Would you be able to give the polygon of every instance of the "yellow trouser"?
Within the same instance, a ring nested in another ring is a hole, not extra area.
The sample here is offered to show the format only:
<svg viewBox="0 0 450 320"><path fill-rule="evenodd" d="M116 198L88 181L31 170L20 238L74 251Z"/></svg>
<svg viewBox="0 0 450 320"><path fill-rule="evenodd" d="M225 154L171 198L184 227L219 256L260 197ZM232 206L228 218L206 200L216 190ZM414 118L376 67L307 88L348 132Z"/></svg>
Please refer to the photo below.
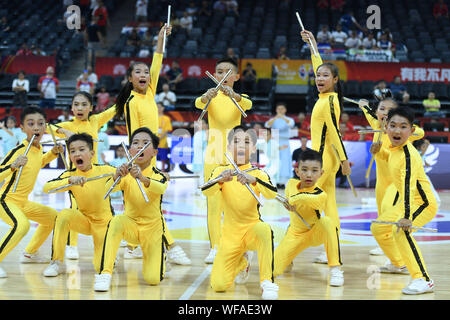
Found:
<svg viewBox="0 0 450 320"><path fill-rule="evenodd" d="M262 222L257 222L242 233L227 231L232 228L224 228L222 235L227 235L221 237L219 247L212 267L211 276L211 286L214 291L219 292L226 291L232 285L235 278L238 273L246 268L247 262L243 256L246 251L252 251L256 250L258 258L260 277L260 282L266 280L273 281L273 233L269 224Z"/></svg>
<svg viewBox="0 0 450 320"><path fill-rule="evenodd" d="M371 228L372 233L385 254L396 267L406 266L413 279L422 278L428 279L426 268L419 248L415 240L409 232L404 232L403 230L397 231L398 228L394 225L386 225L373 223ZM394 207L393 203L397 192L394 185L390 185L387 190L382 205L382 212L377 220L384 221L390 221L395 222L403 217L402 206L398 199ZM411 209L413 219L412 226L421 227L433 219L437 212L437 206L434 200L427 195L431 202L421 211L422 203L416 202L412 204ZM417 212L421 213L413 217Z"/></svg>
<svg viewBox="0 0 450 320"><path fill-rule="evenodd" d="M380 170L376 170L376 178L375 193L377 206L377 210L378 216L381 214L382 210L382 206L383 200L386 195L392 197L392 196L389 192L388 188L391 184L391 182L387 179L386 178ZM392 198L392 202L393 201L394 198ZM391 205L393 203L391 202L390 202ZM395 192L394 195L395 197Z"/></svg>
<svg viewBox="0 0 450 320"><path fill-rule="evenodd" d="M323 154L323 168L324 172L317 182L317 186L323 190L327 195L326 206L324 210L325 215L331 218L340 230L340 224L336 201L335 190L336 189L335 182L336 178L336 174L339 169L340 163L337 158L335 154L329 152L334 152L333 150L329 151L325 150Z"/></svg>
<svg viewBox="0 0 450 320"><path fill-rule="evenodd" d="M274 255L275 259L274 275L277 276L283 273L286 267L293 261L295 257L308 247L325 244L325 247L328 259L328 265L329 267L342 265L340 256L339 237L337 227L332 219L323 215L312 227L310 230L296 230L290 226L289 227L284 237L277 248L276 247Z"/></svg>
<svg viewBox="0 0 450 320"><path fill-rule="evenodd" d="M207 222L208 232L210 243L211 248L213 248L219 244L221 235L221 224L223 208L222 197L220 193L215 194L217 195L207 197ZM213 170L219 165L217 164L210 164L204 163L204 176L206 183L209 179Z"/></svg>
<svg viewBox="0 0 450 320"><path fill-rule="evenodd" d="M64 259L66 240L69 233L78 235L80 233L93 236L94 250L93 262L96 272L99 272L102 251L107 227L109 220L99 221L93 221L87 217L78 210L74 209L63 209L57 216L54 230L52 260L64 261Z"/></svg>
<svg viewBox="0 0 450 320"><path fill-rule="evenodd" d="M6 223L12 227L8 233L4 236L0 242L0 261L2 261L5 257L20 241L27 233L30 227L30 220L37 222L39 225L25 250L28 253L35 253L48 237L53 229L58 212L54 209L50 207L42 205L38 203L29 201L28 200L22 203L18 203L11 201L0 200L0 218Z"/></svg>
<svg viewBox="0 0 450 320"><path fill-rule="evenodd" d="M126 240L127 242L140 245L143 253L143 276L145 281L151 285L158 285L164 277L165 269L165 249L164 251L165 236L163 233L163 228L161 223L150 225L139 225L132 219L125 215L117 215L112 218L107 229L101 262L100 273L112 273L114 265L114 261L122 239Z"/></svg>
<svg viewBox="0 0 450 320"><path fill-rule="evenodd" d="M67 240L67 245L72 246L77 246L78 234L78 233L74 231L70 231Z"/></svg>

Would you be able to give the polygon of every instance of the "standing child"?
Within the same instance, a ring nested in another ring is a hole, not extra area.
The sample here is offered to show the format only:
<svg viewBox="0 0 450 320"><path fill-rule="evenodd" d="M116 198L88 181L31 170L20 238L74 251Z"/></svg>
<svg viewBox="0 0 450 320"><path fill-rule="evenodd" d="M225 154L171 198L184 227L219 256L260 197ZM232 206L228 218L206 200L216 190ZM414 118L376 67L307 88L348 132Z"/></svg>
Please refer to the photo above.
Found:
<svg viewBox="0 0 450 320"><path fill-rule="evenodd" d="M121 175L122 178L113 191L121 190L124 195L125 210L124 214L115 216L108 225L101 259L100 272L95 277L94 291L109 291L115 258L122 238L130 243L140 244L143 254L143 272L144 280L151 285L158 285L164 277L165 271L165 256L164 243L166 242L161 204L163 196L168 184L166 177L152 164L152 160L156 155L159 142L159 138L146 127L135 130L131 136L130 155L134 157L150 140L151 143L142 154L135 161L130 170L125 163L118 168L113 178L108 181L107 188L111 186L113 181ZM136 182L136 178L140 180L150 201L146 203Z"/></svg>
<svg viewBox="0 0 450 320"><path fill-rule="evenodd" d="M316 184L327 194L327 201L324 210L326 216L330 217L340 230L340 225L335 193L336 185L335 187L336 174L341 166L343 175L351 175L351 170L346 152L339 129L339 120L341 112L343 95L341 85L339 79L339 71L336 65L329 63L323 63L319 53L317 57L313 54L312 45L318 54L317 44L312 33L308 31L301 31L302 39L306 42L312 41L310 47L316 85L319 92L319 98L314 106L311 117L311 148L322 155L324 172ZM316 258L315 262L320 263L327 263L326 253L324 251L320 256ZM339 158L338 160L332 145L336 148Z"/></svg>
<svg viewBox="0 0 450 320"><path fill-rule="evenodd" d="M4 155L10 150L17 146L26 136L20 128L16 128L17 122L16 118L13 116L8 116L6 119L6 127L4 122L0 122L0 135L2 143L3 155Z"/></svg>
<svg viewBox="0 0 450 320"><path fill-rule="evenodd" d="M379 102L376 108L370 106L367 100L363 99L359 100L359 105L363 112L372 129L377 130L382 130L386 129L381 127L383 122L387 117L389 110L399 107L397 103L392 97L383 97ZM391 192L387 192L388 188L392 183L392 181L386 161L377 161L377 157L374 158L376 169L376 176L375 195L377 206L377 211L379 215L382 210L382 203L387 195L395 196ZM373 139L374 143L379 140L382 148L386 151L390 144L389 137L385 134L379 133L375 133ZM413 140L421 139L424 135L424 130L414 125L415 131L415 135L411 135L408 140L412 142ZM370 255L382 255L385 253L378 247L370 250ZM385 201L392 203L394 198L388 199ZM382 228L389 228L389 226L380 226Z"/></svg>
<svg viewBox="0 0 450 320"><path fill-rule="evenodd" d="M387 126L386 131L390 141L389 148L381 148L381 144L372 144L371 151L381 161L386 161L392 181L392 188L388 187L388 192L393 193L394 201L386 203L387 194L383 200L381 213L377 220L396 222L398 227L391 225L387 233L379 228L382 224L372 224L371 230L377 241L391 262L383 267L392 273L409 273L413 280L401 291L405 294L420 294L434 291L434 282L429 276L420 250L415 240L412 236L412 226L421 227L431 221L437 212L437 204L424 170L422 160L419 153L409 141L409 137L414 133L413 123L415 114L407 107L398 107L389 111L387 118Z"/></svg>
<svg viewBox="0 0 450 320"><path fill-rule="evenodd" d="M20 258L20 263L46 263L45 259L40 256L37 251L51 233L58 213L55 209L28 200L28 196L32 191L40 169L58 157L58 153L64 150L61 145L55 145L51 151L44 154L40 141L45 132L46 124L46 115L42 109L35 107L26 107L21 114L21 128L27 136L20 145L10 150L0 165L0 181L6 179L0 191L0 218L12 228L0 241L0 263L9 252L15 248L20 241L27 233L30 227L29 219L39 224L32 238ZM23 156L34 134L35 137L27 155ZM23 167L15 192L14 187L21 167ZM6 272L0 267L0 278L7 277Z"/></svg>
<svg viewBox="0 0 450 320"><path fill-rule="evenodd" d="M144 62L135 62L131 64L127 71L126 75L127 81L120 91L116 100L116 117L120 118L123 116L125 120L128 138L131 139L131 134L140 127L147 127L153 132L158 132L159 121L158 118L158 111L155 100L156 91L163 58L163 41L164 33L170 36L171 30L171 26L164 25L159 32L157 43L157 47L154 53L152 63L150 69ZM163 218L165 234L169 248L167 254L170 262L183 265L190 265L191 261L180 246L176 244L166 225L165 219ZM152 161L152 166L156 166L156 156Z"/></svg>
<svg viewBox="0 0 450 320"><path fill-rule="evenodd" d="M93 110L93 102L92 97L89 93L82 91L75 93L72 99L72 110L74 117L72 120L66 121L51 125L56 136L63 137L69 137L75 133L86 133L92 136L92 138L98 140L98 133L101 127L114 117L116 111L114 106L98 114L91 114ZM67 258L77 260L79 256L77 245L77 236L76 232L71 232L67 243L66 254ZM97 163L98 156L97 153L97 142L94 141L93 149L94 153L94 157L92 159L93 163ZM50 132L48 128L46 132Z"/></svg>
<svg viewBox="0 0 450 320"><path fill-rule="evenodd" d="M208 139L208 144L204 161L204 174L205 182L210 179L212 171L217 167L226 164L224 157L224 153L227 149L227 135L230 130L236 126L241 124L242 115L230 98L234 98L235 100L244 111L251 109L252 103L245 94L240 95L233 91L233 86L235 82L239 80L238 66L236 61L229 58L217 60L214 76L219 82L231 68L232 71L223 84L221 89L212 88L195 100L195 107L203 110L210 100L207 111L209 128ZM223 207L219 194L207 196L207 222L210 245L210 252L204 261L209 264L213 263L220 237L221 231L221 222Z"/></svg>
<svg viewBox="0 0 450 320"><path fill-rule="evenodd" d="M47 182L44 186L44 192L47 193L54 189L65 185L72 184L72 185L57 192L63 192L68 191L76 201L77 208L64 209L59 213L56 219L53 238L52 253L52 259L49 266L43 272L44 276L50 277L54 277L63 272L63 261L66 242L70 231L87 235L92 235L94 244L94 255L93 262L96 272L99 272L101 255L107 226L114 213L111 205L110 198L104 199L104 195L106 191L105 184L107 177L87 182L87 179L107 174L114 174L116 170L114 167L107 165L99 165L93 164L92 157L94 156L93 145L93 140L91 136L85 133L72 135L67 142L70 160L76 168L65 171L57 178Z"/></svg>
<svg viewBox="0 0 450 320"><path fill-rule="evenodd" d="M322 157L317 151L309 150L302 153L297 161L298 165L295 169L295 173L299 177L300 181L295 178L290 179L286 187L285 196L290 202L286 207L290 212L290 224L284 237L275 251L275 260L274 275L278 277L291 264L295 257L308 247L324 244L326 249L328 264L330 268L330 279L329 284L332 286L342 286L344 282L343 272L340 268L341 262L338 227L334 221L329 216L321 216L321 211L325 208L327 194L315 185L318 180L323 173L322 166ZM299 215L306 221L307 225L297 216Z"/></svg>
<svg viewBox="0 0 450 320"><path fill-rule="evenodd" d="M273 186L267 173L259 169L233 176L234 169L233 165L224 165L213 170L210 178L214 179L221 176L221 180L215 184L202 188L203 193L207 196L216 195L223 199L224 217L221 237L211 273L211 286L214 291L219 292L225 291L233 284L233 280L240 285L248 281L251 257L246 251L256 250L259 264L260 282L263 299L278 299L278 286L274 283L273 268L274 262L273 247L273 232L269 224L262 221L259 210L259 204L243 184L248 184L258 197L262 194L267 199L275 199L277 192L277 188ZM254 129L247 129L241 126L237 126L228 135L228 148L234 161L241 171L251 168L250 160L251 155L256 152L257 137Z"/></svg>

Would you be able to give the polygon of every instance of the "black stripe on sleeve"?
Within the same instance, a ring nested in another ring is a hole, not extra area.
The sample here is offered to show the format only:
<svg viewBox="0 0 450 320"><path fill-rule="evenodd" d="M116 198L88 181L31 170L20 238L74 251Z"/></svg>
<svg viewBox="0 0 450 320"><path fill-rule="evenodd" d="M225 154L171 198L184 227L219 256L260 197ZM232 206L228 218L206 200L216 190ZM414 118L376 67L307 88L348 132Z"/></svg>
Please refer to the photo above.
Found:
<svg viewBox="0 0 450 320"><path fill-rule="evenodd" d="M277 192L277 188L271 184L263 181L261 179L257 178L256 179L257 183L258 183L262 185L268 189L272 191Z"/></svg>
<svg viewBox="0 0 450 320"><path fill-rule="evenodd" d="M404 197L405 213L404 218L409 220L411 207L410 206L410 201L411 173L411 160L409 151L407 146L406 144L403 148L405 155L405 165L406 171L405 180L405 184L404 189L405 187Z"/></svg>
<svg viewBox="0 0 450 320"><path fill-rule="evenodd" d="M11 150L8 155L4 158L1 164L2 165L4 165L8 163L8 162L16 152L22 148L26 147L25 146L24 144L20 144Z"/></svg>
<svg viewBox="0 0 450 320"><path fill-rule="evenodd" d="M412 218L413 222L429 205L429 202L423 189L419 181L417 181L417 187L419 194L420 194L423 201L423 203L413 214Z"/></svg>
<svg viewBox="0 0 450 320"><path fill-rule="evenodd" d="M131 143L131 134L132 136L131 128L131 124L130 107L130 102L134 96L132 94L128 99L126 103L126 120L125 118L127 130L129 141L130 145Z"/></svg>

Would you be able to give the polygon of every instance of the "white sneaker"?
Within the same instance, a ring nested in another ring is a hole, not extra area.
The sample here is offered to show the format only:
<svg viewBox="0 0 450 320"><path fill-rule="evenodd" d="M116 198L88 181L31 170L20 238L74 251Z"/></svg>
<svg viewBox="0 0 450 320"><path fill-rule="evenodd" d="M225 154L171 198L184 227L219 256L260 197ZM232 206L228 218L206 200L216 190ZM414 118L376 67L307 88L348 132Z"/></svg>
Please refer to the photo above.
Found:
<svg viewBox="0 0 450 320"><path fill-rule="evenodd" d="M385 255L384 254L384 253L380 246L377 247L369 251L370 255L379 256Z"/></svg>
<svg viewBox="0 0 450 320"><path fill-rule="evenodd" d="M167 251L167 253L168 261L175 264L182 265L191 265L191 261L181 247L178 245Z"/></svg>
<svg viewBox="0 0 450 320"><path fill-rule="evenodd" d="M244 253L244 256L247 261L247 266L245 269L238 273L238 274L235 279L235 283L238 284L243 284L247 283L249 277L249 273L251 262L253 256L253 252L252 251L248 251Z"/></svg>
<svg viewBox="0 0 450 320"><path fill-rule="evenodd" d="M341 270L340 267L333 267L331 268L330 269L330 280L329 282L330 286L339 287L343 285L344 283L344 278L343 273L345 272Z"/></svg>
<svg viewBox="0 0 450 320"><path fill-rule="evenodd" d="M47 277L55 277L62 273L62 271L63 267L61 262L57 260L52 260L47 268L43 271L43 275Z"/></svg>
<svg viewBox="0 0 450 320"><path fill-rule="evenodd" d="M127 241L123 240L121 240L120 245L120 247L126 247L127 245Z"/></svg>
<svg viewBox="0 0 450 320"><path fill-rule="evenodd" d="M23 253L20 258L20 262L23 263L46 263L50 262L46 259L38 254L38 252L37 252L34 254L26 253L24 250Z"/></svg>
<svg viewBox="0 0 450 320"><path fill-rule="evenodd" d="M268 280L264 280L260 285L262 289L262 299L265 300L277 300L278 298L278 289L279 291L278 285Z"/></svg>
<svg viewBox="0 0 450 320"><path fill-rule="evenodd" d="M75 260L79 259L79 255L78 250L76 246L66 246L65 252L65 256L66 258L71 260Z"/></svg>
<svg viewBox="0 0 450 320"><path fill-rule="evenodd" d="M135 250L130 250L129 248L125 248L124 250L124 254L123 258L126 259L140 259L144 256L143 255L142 251L139 246L134 249Z"/></svg>
<svg viewBox="0 0 450 320"><path fill-rule="evenodd" d="M323 264L328 264L328 260L326 252L322 252L321 254L314 259L314 263Z"/></svg>
<svg viewBox="0 0 450 320"><path fill-rule="evenodd" d="M418 278L420 279L415 279L411 281L409 285L407 287L403 288L402 292L405 294L411 295L424 294L422 293L434 292L434 283L432 279L428 281L422 278Z"/></svg>
<svg viewBox="0 0 450 320"><path fill-rule="evenodd" d="M212 264L214 261L215 257L217 253L217 251L216 247L215 247L211 249L208 255L204 260L205 263L208 264Z"/></svg>
<svg viewBox="0 0 450 320"><path fill-rule="evenodd" d="M96 291L105 292L109 291L111 283L111 278L112 278L111 274L105 273L103 274L95 274L95 278L94 289Z"/></svg>
<svg viewBox="0 0 450 320"><path fill-rule="evenodd" d="M0 267L0 278L7 278L7 274L4 270L4 269Z"/></svg>
<svg viewBox="0 0 450 320"><path fill-rule="evenodd" d="M409 273L406 267L407 266L397 267L392 264L390 260L387 260L384 266L382 266L379 268L381 273L403 274L404 274L408 275Z"/></svg>

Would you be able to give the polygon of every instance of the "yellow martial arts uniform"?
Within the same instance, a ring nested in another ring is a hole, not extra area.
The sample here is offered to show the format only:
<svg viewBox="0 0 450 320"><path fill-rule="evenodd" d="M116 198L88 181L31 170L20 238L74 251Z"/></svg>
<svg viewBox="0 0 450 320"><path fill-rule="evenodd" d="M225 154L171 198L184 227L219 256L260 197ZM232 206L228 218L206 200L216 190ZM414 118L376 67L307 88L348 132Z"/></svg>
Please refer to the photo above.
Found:
<svg viewBox="0 0 450 320"><path fill-rule="evenodd" d="M132 90L130 95L125 104L124 113L128 138L130 139L133 132L137 129L143 127L149 128L154 134L158 134L159 125L158 110L155 100L155 98L160 71L162 66L163 54L154 52L150 72L150 82L145 95ZM164 217L163 218L166 239L169 246L175 242L166 225ZM156 157L152 159L151 166L156 167Z"/></svg>
<svg viewBox="0 0 450 320"><path fill-rule="evenodd" d="M92 136L93 139L98 139L98 133L105 123L109 121L115 116L116 112L115 106L113 106L100 113L90 115L88 119L81 121L74 117L72 120L66 121L51 125L55 136L61 137L65 137L65 134L57 133L57 129L63 128L64 129L69 130L75 133L86 133ZM97 146L98 142L94 141L93 145L93 149L95 153L93 159L93 163L96 163L98 158L97 155ZM49 129L47 128L46 132L50 133Z"/></svg>
<svg viewBox="0 0 450 320"><path fill-rule="evenodd" d="M149 199L149 203L146 203L142 195L135 179L130 175L125 176L116 186L112 192L122 190L124 197L124 214L120 215L114 216L109 224L106 235L101 262L100 273L112 273L114 265L114 261L122 238L129 243L140 244L143 254L143 275L146 282L152 285L157 285L164 278L165 266L165 253L164 246L165 240L163 217L161 204L163 195L167 187L168 182L162 172L155 167L150 165L141 172L144 176L152 180L147 188L142 184L145 191ZM110 179L107 184L107 190L112 184L114 179Z"/></svg>
<svg viewBox="0 0 450 320"><path fill-rule="evenodd" d="M348 160L344 145L342 141L339 129L340 107L337 93L332 92L330 93L319 93L319 98L316 102L312 111L310 129L311 127L311 148L322 155L323 167L324 172L317 182L317 184L327 195L327 200L325 210L324 208L325 215L329 217L340 227L339 217L336 203L335 190L335 186L336 174L340 166L340 161ZM316 57L312 55L312 61L315 74L317 73L317 69L322 63L320 56ZM339 156L339 160L332 146L333 145L337 149Z"/></svg>
<svg viewBox="0 0 450 320"><path fill-rule="evenodd" d="M207 109L209 129L208 132L208 142L205 155L204 164L204 176L205 182L209 180L214 169L219 166L226 165L227 161L224 155L227 149L227 137L229 132L233 128L241 124L241 119L242 115L239 110L234 104L229 96L224 95L222 91L219 91L216 97L212 99ZM219 242L221 230L221 221L223 209L223 205L221 202L221 197L216 194L207 198L207 225L211 248L214 248ZM241 99L238 103L241 108L246 111L252 108L252 101L248 99L247 95L243 94ZM203 109L207 105L201 102L201 97L198 97L195 102L196 108Z"/></svg>
<svg viewBox="0 0 450 320"><path fill-rule="evenodd" d="M246 251L257 250L259 265L260 281L268 280L273 282L273 267L274 263L273 254L273 232L269 224L262 221L259 210L259 204L246 187L237 181L236 175L231 182L220 183L201 189L206 197L217 194L223 199L224 213L222 232L216 256L214 260L211 275L211 286L215 292L225 291L231 286L237 274L246 268L247 262L243 256ZM266 199L275 199L277 190L272 184L268 175L263 171L258 169L247 173L257 179L256 183L250 186L258 197L261 193ZM211 179L217 178L225 169L235 169L230 165L217 167L212 173ZM240 170L245 170L251 168L251 164L239 166Z"/></svg>
<svg viewBox="0 0 450 320"><path fill-rule="evenodd" d="M42 146L37 147L31 146L27 155L28 160L23 169L15 192L13 192L13 187L18 176L19 169L12 171L11 165L19 155L23 155L29 143L25 138L20 145L9 151L0 166L0 182L7 178L0 191L0 218L6 223L12 227L8 233L4 236L0 242L0 262L14 248L27 233L30 227L30 220L40 223L25 250L29 254L35 253L44 242L52 231L58 212L53 208L34 202L28 200L28 196L33 190L39 171L50 162L58 157L51 151L43 154Z"/></svg>
<svg viewBox="0 0 450 320"><path fill-rule="evenodd" d="M425 173L422 160L419 153L411 143L408 141L401 146L395 147L389 146L388 149L381 149L375 156L378 161L386 161L392 181L392 187L388 187L388 192L395 193L394 202L389 205L385 202L387 197L383 200L382 209L382 213L377 220L384 221L397 221L402 218L413 220L411 221L413 226L421 227L433 219L437 212L438 206L430 185ZM401 230L397 233L397 227L388 225L372 224L371 230L380 246L391 261L396 267L406 266L413 279L422 277L429 280L424 261L419 248L416 242L409 232L405 232Z"/></svg>
<svg viewBox="0 0 450 320"><path fill-rule="evenodd" d="M327 194L315 185L311 187L300 189L301 182L297 179L290 179L287 184L285 190L285 197L289 200L289 204L296 207L296 211L309 225L309 227L299 218L295 212L290 212L290 224L284 237L275 251L275 260L274 275L277 276L283 273L285 269L294 259L301 252L309 247L325 244L328 260L329 267L342 265L340 256L339 237L338 227L330 217L320 215L325 207Z"/></svg>
<svg viewBox="0 0 450 320"><path fill-rule="evenodd" d="M382 205L383 199L387 194L392 197L386 201L392 204L393 200L392 196L395 196L395 191L394 194L387 192L389 186L392 182L387 165L387 161L377 161L377 157L375 157L376 169L376 181L375 190L377 206L377 211L379 215L382 210ZM374 113L369 109L365 107L363 111L368 122L372 129L377 130L381 130L381 124ZM416 140L422 139L424 135L424 130L414 124L415 130L415 135L411 135L409 139L410 143ZM382 134L381 138L382 148L385 150L387 150L390 144L389 138L386 134ZM380 133L374 133L373 141L378 141Z"/></svg>
<svg viewBox="0 0 450 320"><path fill-rule="evenodd" d="M105 183L108 178L107 177L100 179L87 182L83 186L75 185L57 191L62 192L69 191L70 195L77 201L78 208L63 209L58 215L55 224L52 252L52 260L57 260L62 262L64 259L66 240L70 231L87 235L93 235L94 251L93 264L97 273L100 269L100 263L104 240L107 226L114 213L109 197L104 200L104 196L106 192ZM69 184L69 177L76 176L90 178L106 174L114 174L117 168L107 165L98 165L94 164L90 170L84 172L78 169L73 169L63 172L58 178L48 181L44 186L44 192L47 193L51 190Z"/></svg>

